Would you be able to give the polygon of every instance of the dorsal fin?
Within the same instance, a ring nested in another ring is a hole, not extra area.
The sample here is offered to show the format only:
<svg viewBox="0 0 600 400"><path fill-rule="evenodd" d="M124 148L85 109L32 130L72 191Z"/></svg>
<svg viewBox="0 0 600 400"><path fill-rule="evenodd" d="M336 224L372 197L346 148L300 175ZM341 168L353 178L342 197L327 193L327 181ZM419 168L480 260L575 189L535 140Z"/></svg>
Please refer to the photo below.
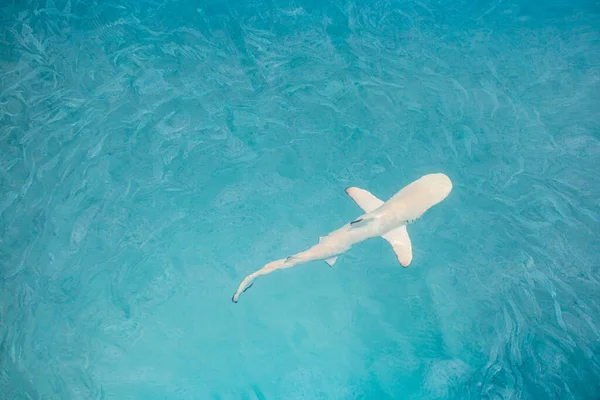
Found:
<svg viewBox="0 0 600 400"><path fill-rule="evenodd" d="M351 222L350 223L350 227L355 228L361 228L366 226L376 218L371 217L365 218L362 217L358 219Z"/></svg>
<svg viewBox="0 0 600 400"><path fill-rule="evenodd" d="M408 267L412 260L412 246L411 241L406 228L406 224L396 228L382 236L386 240L391 244L393 249L397 256L398 260L403 267Z"/></svg>
<svg viewBox="0 0 600 400"><path fill-rule="evenodd" d="M366 190L355 187L350 187L345 190L348 195L367 213L371 212L380 207L384 202Z"/></svg>

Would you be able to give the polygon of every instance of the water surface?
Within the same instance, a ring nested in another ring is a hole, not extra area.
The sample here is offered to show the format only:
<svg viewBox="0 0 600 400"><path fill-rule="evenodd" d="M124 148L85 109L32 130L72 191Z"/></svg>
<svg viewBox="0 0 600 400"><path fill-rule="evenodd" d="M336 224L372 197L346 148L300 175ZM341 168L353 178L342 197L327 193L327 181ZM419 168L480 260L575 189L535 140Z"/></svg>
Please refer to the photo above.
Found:
<svg viewBox="0 0 600 400"><path fill-rule="evenodd" d="M0 393L4 399L593 399L600 391L600 177L600 4L596 1L398 1L394 0L134 1L3 1L0 12ZM361 211L343 192L348 185L362 187L385 199L422 174L442 171L455 182L451 196L410 227L415 259L409 269L400 268L389 245L380 239L362 243L340 258L333 269L318 261L260 279L235 305L229 300L243 276L269 262L312 246L319 237L357 217Z"/></svg>

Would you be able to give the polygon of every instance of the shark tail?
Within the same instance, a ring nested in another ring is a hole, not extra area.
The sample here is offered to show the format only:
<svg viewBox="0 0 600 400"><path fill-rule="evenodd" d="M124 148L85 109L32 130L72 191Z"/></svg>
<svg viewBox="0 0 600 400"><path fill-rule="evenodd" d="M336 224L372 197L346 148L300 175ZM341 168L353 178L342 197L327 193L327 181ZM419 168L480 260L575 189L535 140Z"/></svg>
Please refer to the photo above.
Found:
<svg viewBox="0 0 600 400"><path fill-rule="evenodd" d="M280 269L288 268L294 265L289 263L290 256L286 259L282 259L276 260L267 264L262 268L247 276L243 279L234 295L233 294L232 301L237 304L240 295L250 288L253 284L256 278L261 276L266 275Z"/></svg>

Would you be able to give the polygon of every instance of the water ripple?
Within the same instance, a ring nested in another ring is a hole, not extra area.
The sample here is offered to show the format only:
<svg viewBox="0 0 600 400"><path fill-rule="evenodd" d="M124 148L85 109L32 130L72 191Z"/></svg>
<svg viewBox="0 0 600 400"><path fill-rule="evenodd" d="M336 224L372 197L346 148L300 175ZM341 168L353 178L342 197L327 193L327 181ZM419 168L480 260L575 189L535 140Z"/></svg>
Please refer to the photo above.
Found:
<svg viewBox="0 0 600 400"><path fill-rule="evenodd" d="M600 167L600 13L592 2L553 0L549 3L390 1L129 1L116 3L45 0L0 5L0 259L0 393L8 399L197 398L443 398L586 399L600 393L600 275L599 271ZM400 269L387 245L375 240L357 246L330 269L318 263L268 278L235 308L229 299L240 278L268 261L299 251L361 212L342 192L348 185L364 187L384 199L421 174L442 170L451 176L456 188L447 200L409 228L414 246L414 266Z"/></svg>

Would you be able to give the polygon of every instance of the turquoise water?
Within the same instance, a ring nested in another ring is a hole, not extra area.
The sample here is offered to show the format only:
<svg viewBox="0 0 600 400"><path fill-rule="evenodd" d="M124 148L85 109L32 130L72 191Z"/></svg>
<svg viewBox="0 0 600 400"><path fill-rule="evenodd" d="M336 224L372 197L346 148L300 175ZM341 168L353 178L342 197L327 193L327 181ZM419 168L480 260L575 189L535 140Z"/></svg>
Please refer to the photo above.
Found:
<svg viewBox="0 0 600 400"><path fill-rule="evenodd" d="M594 399L600 392L600 5L597 1L347 1L341 0L189 1L3 1L0 22L0 399ZM362 243L340 258L333 269L318 261L261 278L235 305L229 300L243 277L272 260L306 249L327 233L359 216L361 211L343 191L348 186L362 187L385 199L419 176L440 170L455 182L452 194L409 228L415 254L409 269L400 268L389 245L380 239Z"/></svg>

